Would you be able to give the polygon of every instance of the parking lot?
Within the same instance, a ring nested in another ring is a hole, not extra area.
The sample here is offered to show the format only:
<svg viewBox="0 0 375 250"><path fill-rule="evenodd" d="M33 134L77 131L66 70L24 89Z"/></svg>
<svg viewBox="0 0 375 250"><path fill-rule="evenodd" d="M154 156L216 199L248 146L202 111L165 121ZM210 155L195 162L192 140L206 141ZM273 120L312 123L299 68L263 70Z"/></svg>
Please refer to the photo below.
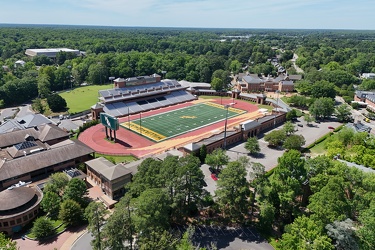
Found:
<svg viewBox="0 0 375 250"><path fill-rule="evenodd" d="M285 150L281 149L277 149L268 147L268 143L264 141L264 137L263 136L258 139L261 150L259 154L255 156L249 155L247 150L245 148L245 142L233 146L227 147L227 154L230 158L230 161L238 160L240 156L245 156L252 162L257 162L262 164L265 166L265 170L268 171L272 169L277 166L277 162L278 158L282 156ZM336 128L342 124L333 120L317 123L313 122L308 126L306 122L301 118L294 122L296 130L295 134L299 135L303 135L306 141L305 146L309 145L315 141L319 138L333 130L328 127ZM205 176L205 181L207 185L206 190L213 195L215 190L217 186L216 182L211 177L211 173L207 164L203 164L201 168ZM282 126L275 128L276 129L282 129ZM297 126L297 124L301 124L301 126ZM268 133L272 131L266 132Z"/></svg>
<svg viewBox="0 0 375 250"><path fill-rule="evenodd" d="M228 227L210 226L206 226L202 225L196 227L192 238L194 243L198 246L202 248L210 249L213 243L218 249L235 250L241 249L264 250L270 250L274 248L257 233L255 229L250 227ZM187 227L178 227L177 229L182 234L186 231Z"/></svg>

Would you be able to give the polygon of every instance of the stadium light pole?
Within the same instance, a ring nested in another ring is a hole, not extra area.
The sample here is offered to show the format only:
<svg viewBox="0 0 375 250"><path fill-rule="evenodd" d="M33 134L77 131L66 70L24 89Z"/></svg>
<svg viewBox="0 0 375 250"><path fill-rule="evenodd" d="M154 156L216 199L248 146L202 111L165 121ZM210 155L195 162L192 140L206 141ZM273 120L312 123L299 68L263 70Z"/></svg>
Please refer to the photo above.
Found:
<svg viewBox="0 0 375 250"><path fill-rule="evenodd" d="M68 65L67 67L69 70L69 80L71 87L72 90L72 85L71 76L72 78L71 73L71 65Z"/></svg>
<svg viewBox="0 0 375 250"><path fill-rule="evenodd" d="M278 107L279 99L279 95L280 91L278 90L276 90L275 93L277 93L276 108L277 113L279 114L279 105ZM276 125L276 115L275 113L274 120L274 128Z"/></svg>
<svg viewBox="0 0 375 250"><path fill-rule="evenodd" d="M110 77L109 78L110 82L111 80L111 84L113 84L113 80L116 78L112 76Z"/></svg>
<svg viewBox="0 0 375 250"><path fill-rule="evenodd" d="M224 106L226 109L225 125L224 126L224 138L223 149L226 150L226 143L227 145L226 138L227 127L228 111L229 107L233 106L231 105L233 104L229 104Z"/></svg>
<svg viewBox="0 0 375 250"><path fill-rule="evenodd" d="M100 81L100 85L102 85L102 75L100 74L102 74L101 70L102 72L101 67L101 62L96 63L99 65Z"/></svg>

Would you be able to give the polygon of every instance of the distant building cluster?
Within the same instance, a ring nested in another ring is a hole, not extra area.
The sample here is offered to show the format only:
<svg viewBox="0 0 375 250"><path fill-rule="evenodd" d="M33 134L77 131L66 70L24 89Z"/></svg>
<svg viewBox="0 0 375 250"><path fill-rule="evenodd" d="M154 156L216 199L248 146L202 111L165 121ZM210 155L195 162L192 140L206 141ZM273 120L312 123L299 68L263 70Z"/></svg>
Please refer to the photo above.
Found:
<svg viewBox="0 0 375 250"><path fill-rule="evenodd" d="M277 91L284 92L294 92L294 82L302 79L302 75L291 75L281 74L277 77L263 76L259 76L256 74L241 73L235 76L236 88L243 92L273 92Z"/></svg>
<svg viewBox="0 0 375 250"><path fill-rule="evenodd" d="M10 235L21 230L27 224L38 215L40 203L42 199L43 195L38 186L30 183L48 178L50 174L71 168L92 158L93 150L78 140L74 141L69 139L69 134L55 125L46 123L37 125L32 127L23 127L21 122L20 127L5 133L0 134L0 201L0 232ZM33 118L22 124L32 124Z"/></svg>

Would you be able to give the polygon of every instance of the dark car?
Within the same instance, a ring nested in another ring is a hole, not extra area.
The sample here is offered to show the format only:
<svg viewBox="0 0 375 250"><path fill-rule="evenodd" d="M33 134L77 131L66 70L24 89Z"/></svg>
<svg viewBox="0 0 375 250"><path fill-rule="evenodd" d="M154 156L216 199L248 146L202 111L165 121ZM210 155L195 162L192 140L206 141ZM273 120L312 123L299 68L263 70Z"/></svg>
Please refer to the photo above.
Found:
<svg viewBox="0 0 375 250"><path fill-rule="evenodd" d="M297 124L297 126L302 127L303 127L303 124L299 124L301 123Z"/></svg>
<svg viewBox="0 0 375 250"><path fill-rule="evenodd" d="M213 167L209 167L209 170L211 173L212 174L216 173L215 169Z"/></svg>
<svg viewBox="0 0 375 250"><path fill-rule="evenodd" d="M335 128L331 126L329 126L328 129L330 129L334 130Z"/></svg>

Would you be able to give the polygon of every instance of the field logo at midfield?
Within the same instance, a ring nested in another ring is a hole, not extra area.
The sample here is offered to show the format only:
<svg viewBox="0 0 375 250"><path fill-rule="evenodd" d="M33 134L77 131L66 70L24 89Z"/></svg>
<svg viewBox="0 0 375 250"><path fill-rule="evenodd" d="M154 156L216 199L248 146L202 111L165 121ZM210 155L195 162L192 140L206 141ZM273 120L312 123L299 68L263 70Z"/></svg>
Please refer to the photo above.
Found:
<svg viewBox="0 0 375 250"><path fill-rule="evenodd" d="M195 119L198 117L194 116L182 116L179 118L186 119Z"/></svg>

